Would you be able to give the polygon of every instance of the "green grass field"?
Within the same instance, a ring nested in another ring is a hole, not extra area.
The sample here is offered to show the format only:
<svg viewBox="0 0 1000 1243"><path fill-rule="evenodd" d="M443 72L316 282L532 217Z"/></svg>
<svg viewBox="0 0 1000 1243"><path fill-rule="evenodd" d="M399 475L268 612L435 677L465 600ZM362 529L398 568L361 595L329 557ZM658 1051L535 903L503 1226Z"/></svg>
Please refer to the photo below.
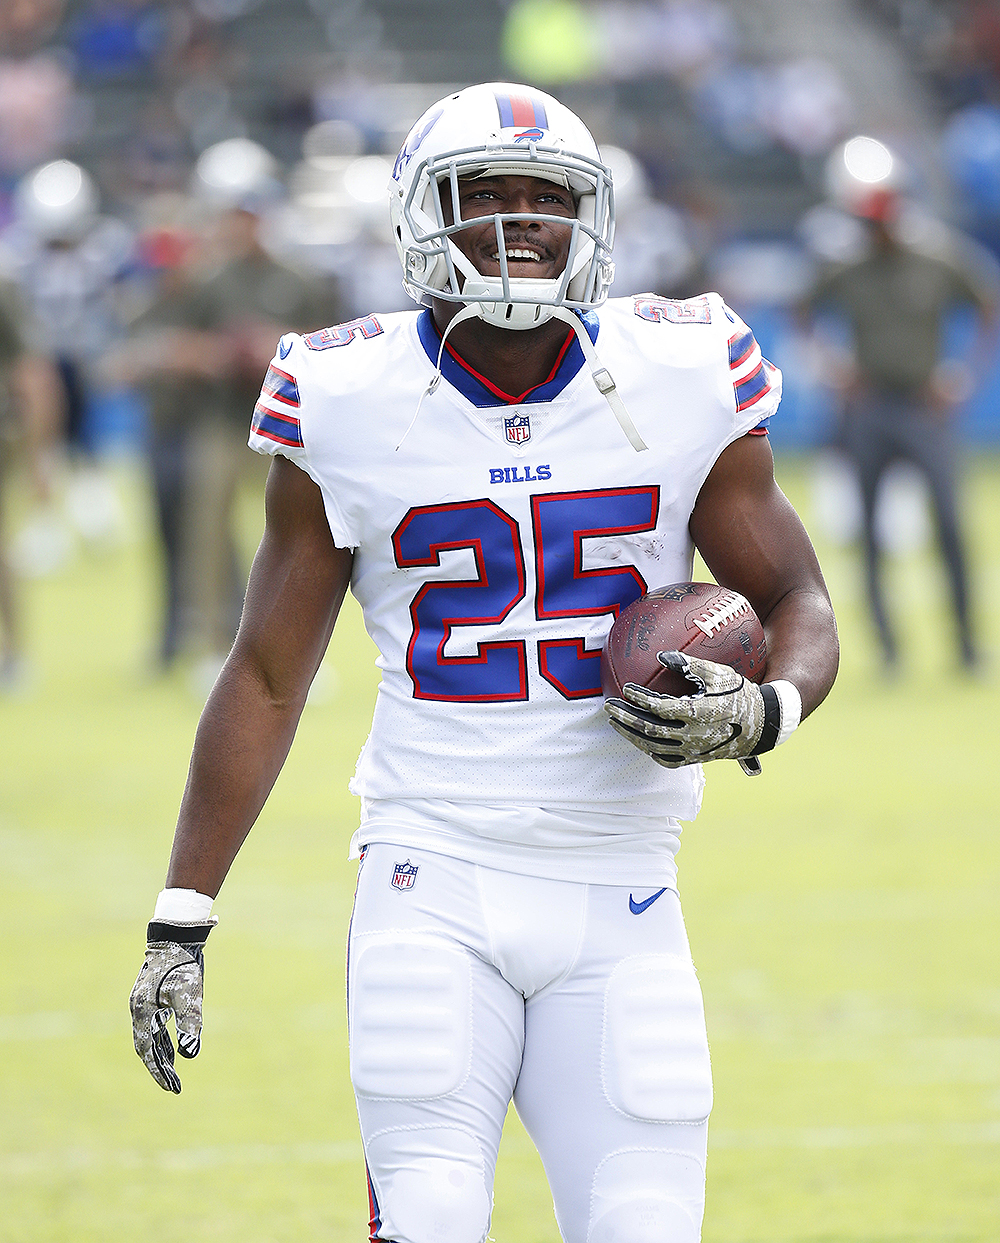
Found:
<svg viewBox="0 0 1000 1243"><path fill-rule="evenodd" d="M36 680L22 696L0 701L0 836L4 965L0 982L0 1237L8 1243L300 1243L314 1239L361 1242L367 1230L364 1176L346 1060L343 950L355 875L345 856L357 809L345 786L368 724L376 673L355 608L346 611L328 656L326 694L308 707L290 759L216 906L221 921L208 949L206 1033L201 1057L183 1065L184 1095L170 1097L153 1084L132 1051L126 998L142 957L145 924L162 878L198 707L183 674L153 681L143 674L153 629L156 583L143 490L124 467L120 479L137 538L104 555L80 555L65 571L27 586ZM956 675L940 574L933 559L917 553L893 563L893 590L911 657L903 678L881 680L861 602L854 553L818 543L841 621L843 672L828 703L751 783L732 765L712 765L703 816L685 831L680 883L706 1000L718 1095L711 1135L706 1243L995 1243L1000 1235L1000 808L996 672L977 684ZM502 1149L492 1236L500 1243L558 1243L538 1158L512 1114ZM984 460L971 473L969 499L983 633L998 660L995 619L1000 613L1000 462ZM808 474L803 462L781 462L781 481L809 520ZM246 503L247 544L260 526L258 503Z"/></svg>

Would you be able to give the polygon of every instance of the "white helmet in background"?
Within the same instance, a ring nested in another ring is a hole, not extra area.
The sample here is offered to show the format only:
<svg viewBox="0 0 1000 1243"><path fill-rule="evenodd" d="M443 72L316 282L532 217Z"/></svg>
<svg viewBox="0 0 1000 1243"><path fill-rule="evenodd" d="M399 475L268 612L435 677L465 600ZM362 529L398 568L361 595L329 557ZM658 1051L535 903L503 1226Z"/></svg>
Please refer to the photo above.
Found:
<svg viewBox="0 0 1000 1243"><path fill-rule="evenodd" d="M276 160L262 145L246 137L234 137L220 141L205 149L197 159L193 176L193 189L196 195L213 206L224 209L241 209L256 213L274 204L280 195L279 168Z"/></svg>
<svg viewBox="0 0 1000 1243"><path fill-rule="evenodd" d="M520 330L533 328L551 318L554 308L590 310L605 302L613 274L614 201L611 176L588 129L574 113L550 96L525 85L490 83L469 87L433 105L414 125L399 152L389 183L390 219L408 295L425 305L432 296L475 307L479 316L493 325ZM458 202L458 180L500 175L526 175L552 181L572 191L577 210L564 274L554 279L513 278L508 273L503 234L504 222L530 220L568 224L566 216L504 213L495 215L501 272L497 277L484 277L454 243L453 235L483 219L447 224L443 202Z"/></svg>
<svg viewBox="0 0 1000 1243"><path fill-rule="evenodd" d="M838 146L826 160L825 177L828 193L837 207L858 218L889 222L898 217L906 172L898 156L879 140L865 135L856 135Z"/></svg>
<svg viewBox="0 0 1000 1243"><path fill-rule="evenodd" d="M19 182L14 193L14 204L17 217L36 237L49 242L63 241L77 242L85 235L95 219L99 204L98 192L90 174L77 164L65 159L58 159L42 165L28 173Z"/></svg>

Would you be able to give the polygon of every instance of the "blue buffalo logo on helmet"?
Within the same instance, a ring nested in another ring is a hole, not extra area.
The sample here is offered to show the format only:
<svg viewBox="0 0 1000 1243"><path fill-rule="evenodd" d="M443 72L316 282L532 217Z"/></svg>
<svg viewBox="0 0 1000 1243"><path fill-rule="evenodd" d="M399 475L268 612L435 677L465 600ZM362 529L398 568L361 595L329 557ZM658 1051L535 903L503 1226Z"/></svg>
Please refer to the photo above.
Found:
<svg viewBox="0 0 1000 1243"><path fill-rule="evenodd" d="M514 142L520 142L525 141L536 142L544 138L546 132L542 129L537 127L531 127L520 132L514 135Z"/></svg>
<svg viewBox="0 0 1000 1243"><path fill-rule="evenodd" d="M518 444L527 442L531 435L529 415L517 414L509 418L504 418L505 436L508 443Z"/></svg>
<svg viewBox="0 0 1000 1243"><path fill-rule="evenodd" d="M397 179L402 171L410 162L425 139L439 119L444 111L443 106L439 105L418 121L408 135L396 159L392 174L392 179Z"/></svg>
<svg viewBox="0 0 1000 1243"><path fill-rule="evenodd" d="M413 864L408 859L403 863L396 863L391 881L392 887L402 890L408 890L413 888L419 867Z"/></svg>

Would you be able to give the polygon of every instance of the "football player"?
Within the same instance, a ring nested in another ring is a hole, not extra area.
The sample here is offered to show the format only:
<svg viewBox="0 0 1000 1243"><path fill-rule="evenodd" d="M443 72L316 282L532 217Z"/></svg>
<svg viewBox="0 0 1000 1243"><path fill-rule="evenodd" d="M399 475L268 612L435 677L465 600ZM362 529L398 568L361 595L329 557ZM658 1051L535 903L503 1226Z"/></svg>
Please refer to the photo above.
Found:
<svg viewBox="0 0 1000 1243"><path fill-rule="evenodd" d="M181 1054L193 1057L200 1044L202 950L213 923L212 901L277 776L348 587L361 603L383 670L371 732L352 783L362 814L351 848L361 863L347 958L351 1067L368 1171L372 1238L400 1243L482 1243L489 1229L494 1169L504 1117L512 1098L541 1155L566 1243L693 1243L700 1235L711 1080L702 1005L675 889L680 824L699 810L703 759L736 758L750 771L822 701L835 677L838 643L829 599L808 537L774 480L765 423L778 404L780 381L746 326L715 293L681 303L650 295L607 302L614 223L612 178L584 124L551 96L502 82L466 88L430 108L408 135L389 181L390 211L406 287L422 309L365 318L280 342L253 417L250 446L274 457L266 493L266 529L253 567L240 634L201 717L166 882L149 927L147 957L132 994L136 1049L162 1088L180 1091L167 1024L173 1012ZM672 699L635 688L605 709L599 676L601 644L618 612L650 587L690 578L694 546L720 581L745 594L765 623L770 658L762 689L718 665L690 660L691 695Z"/></svg>

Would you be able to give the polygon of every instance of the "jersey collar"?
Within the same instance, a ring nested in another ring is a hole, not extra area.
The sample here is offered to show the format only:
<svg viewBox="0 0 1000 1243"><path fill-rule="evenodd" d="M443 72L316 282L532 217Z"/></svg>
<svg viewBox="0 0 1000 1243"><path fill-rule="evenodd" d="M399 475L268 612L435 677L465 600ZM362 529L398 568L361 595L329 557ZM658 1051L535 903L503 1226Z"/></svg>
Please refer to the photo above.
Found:
<svg viewBox="0 0 1000 1243"><path fill-rule="evenodd" d="M471 367L446 343L441 362L442 376L477 408L485 407L548 402L558 396L578 373L584 364L583 352L575 334L567 328L567 339L550 374L545 381L519 395L506 394ZM430 309L425 309L417 317L417 331L421 344L432 364L436 366L440 349L441 337ZM596 343L600 327L597 315L592 312L577 312L592 342Z"/></svg>

